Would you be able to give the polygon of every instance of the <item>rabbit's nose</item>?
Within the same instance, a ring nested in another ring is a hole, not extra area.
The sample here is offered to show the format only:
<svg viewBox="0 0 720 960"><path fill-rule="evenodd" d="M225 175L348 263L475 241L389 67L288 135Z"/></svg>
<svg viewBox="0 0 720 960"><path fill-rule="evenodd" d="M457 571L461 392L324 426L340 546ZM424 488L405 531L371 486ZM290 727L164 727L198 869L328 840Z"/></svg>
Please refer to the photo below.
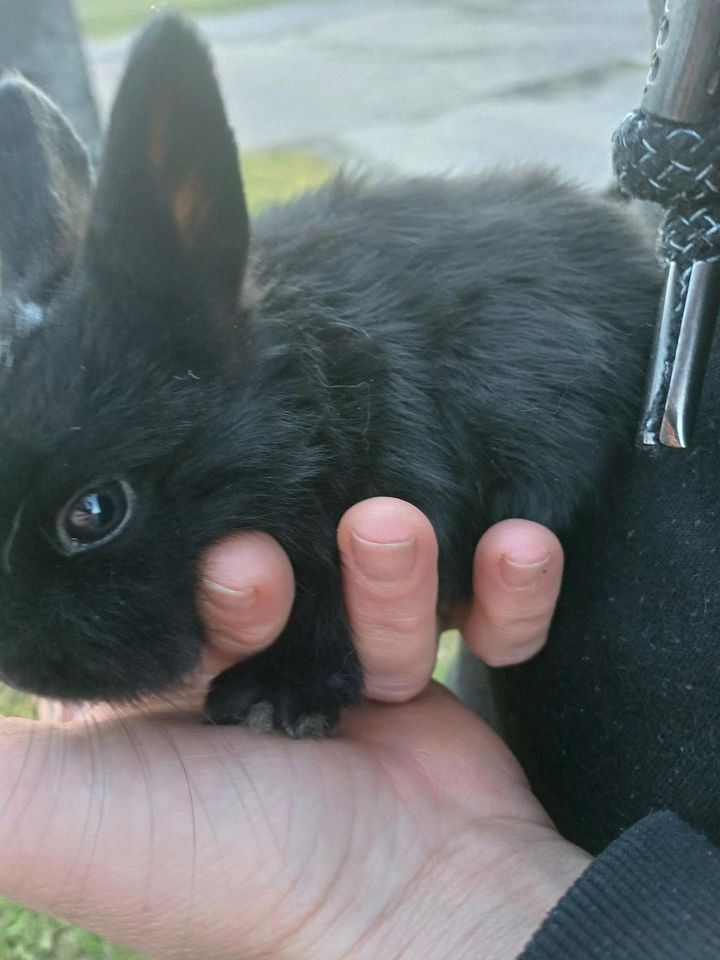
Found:
<svg viewBox="0 0 720 960"><path fill-rule="evenodd" d="M12 522L9 534L3 546L0 556L0 564L4 572L10 576L12 575L11 556L12 548L20 525L25 503L23 502L16 512Z"/></svg>

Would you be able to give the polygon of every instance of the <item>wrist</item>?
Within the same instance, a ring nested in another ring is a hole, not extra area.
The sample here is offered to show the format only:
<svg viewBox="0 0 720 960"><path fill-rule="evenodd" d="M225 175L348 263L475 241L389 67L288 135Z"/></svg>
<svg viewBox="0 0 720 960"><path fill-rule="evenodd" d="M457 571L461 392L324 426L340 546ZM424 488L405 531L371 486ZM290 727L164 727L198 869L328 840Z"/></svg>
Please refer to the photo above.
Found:
<svg viewBox="0 0 720 960"><path fill-rule="evenodd" d="M408 957L421 960L516 960L544 919L591 862L590 856L564 840L551 827L512 821L491 821L464 830L447 839L425 862L390 910L386 911L373 936L369 935L353 960L369 960L380 955L397 960Z"/></svg>

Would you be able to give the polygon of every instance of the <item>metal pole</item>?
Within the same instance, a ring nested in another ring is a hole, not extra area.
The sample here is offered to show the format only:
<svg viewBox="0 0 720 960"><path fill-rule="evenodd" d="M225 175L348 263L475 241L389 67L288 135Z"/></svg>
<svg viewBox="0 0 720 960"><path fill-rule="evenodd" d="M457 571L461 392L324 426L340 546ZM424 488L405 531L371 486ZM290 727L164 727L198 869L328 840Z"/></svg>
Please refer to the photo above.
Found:
<svg viewBox="0 0 720 960"><path fill-rule="evenodd" d="M652 49L654 49L660 21L665 7L665 0L649 0L651 24L651 31L652 35L651 39L652 43Z"/></svg>

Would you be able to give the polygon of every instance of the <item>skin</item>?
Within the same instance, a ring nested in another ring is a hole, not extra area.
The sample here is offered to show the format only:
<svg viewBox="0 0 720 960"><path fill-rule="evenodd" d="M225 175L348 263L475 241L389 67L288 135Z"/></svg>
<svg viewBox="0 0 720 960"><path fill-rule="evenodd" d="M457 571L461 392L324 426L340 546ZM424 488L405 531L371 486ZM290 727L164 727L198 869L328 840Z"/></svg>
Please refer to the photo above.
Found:
<svg viewBox="0 0 720 960"><path fill-rule="evenodd" d="M197 960L426 960L512 960L590 859L559 836L530 791L521 770L501 740L448 692L429 682L436 641L436 542L427 519L407 503L382 498L353 506L338 528L347 603L372 699L347 713L334 740L297 742L235 728L212 728L191 722L208 676L271 643L288 617L293 595L293 571L278 545L262 534L235 535L203 557L200 606L211 637L201 672L183 693L183 709L153 702L133 711L72 710L44 705L42 722L5 720L0 723L0 893L81 924L157 958ZM550 531L525 521L505 521L485 534L475 554L475 600L454 615L472 649L490 663L512 663L526 658L542 647L560 583L563 553Z"/></svg>

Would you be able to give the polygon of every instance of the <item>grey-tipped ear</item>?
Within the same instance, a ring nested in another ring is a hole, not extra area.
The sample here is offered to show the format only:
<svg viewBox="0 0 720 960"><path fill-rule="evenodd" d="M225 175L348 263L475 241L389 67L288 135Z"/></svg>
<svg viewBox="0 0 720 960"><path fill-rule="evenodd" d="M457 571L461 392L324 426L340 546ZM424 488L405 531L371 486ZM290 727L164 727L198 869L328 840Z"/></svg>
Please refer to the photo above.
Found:
<svg viewBox="0 0 720 960"><path fill-rule="evenodd" d="M61 112L42 92L20 77L12 75L0 81L0 256L3 294L11 293L19 299L41 301L54 280L67 269L85 232L90 206L91 171L87 153Z"/></svg>

